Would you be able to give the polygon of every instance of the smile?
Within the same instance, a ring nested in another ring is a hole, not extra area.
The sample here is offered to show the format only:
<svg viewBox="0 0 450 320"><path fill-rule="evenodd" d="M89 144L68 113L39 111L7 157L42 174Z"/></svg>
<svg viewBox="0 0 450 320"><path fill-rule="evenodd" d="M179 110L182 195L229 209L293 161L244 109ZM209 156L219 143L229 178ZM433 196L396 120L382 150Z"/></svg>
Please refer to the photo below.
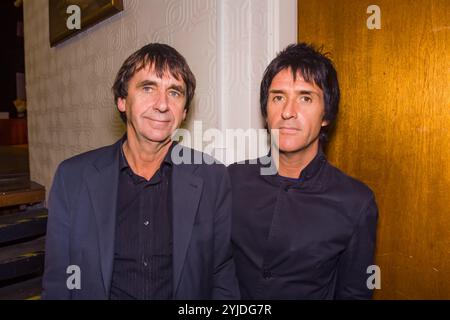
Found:
<svg viewBox="0 0 450 320"><path fill-rule="evenodd" d="M168 129L171 125L171 121L167 120L161 120L149 118L145 118L146 121L148 121L148 125L152 128L156 130L164 130Z"/></svg>
<svg viewBox="0 0 450 320"><path fill-rule="evenodd" d="M168 123L171 121L169 120L163 120L155 119L146 117L144 118L153 122L164 124L164 123Z"/></svg>

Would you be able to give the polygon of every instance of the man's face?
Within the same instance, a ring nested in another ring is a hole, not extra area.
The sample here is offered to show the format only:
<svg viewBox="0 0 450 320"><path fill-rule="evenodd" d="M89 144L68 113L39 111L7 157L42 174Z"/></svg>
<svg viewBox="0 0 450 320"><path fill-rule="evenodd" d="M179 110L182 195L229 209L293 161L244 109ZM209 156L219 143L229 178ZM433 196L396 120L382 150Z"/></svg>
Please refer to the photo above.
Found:
<svg viewBox="0 0 450 320"><path fill-rule="evenodd" d="M146 140L152 142L162 143L169 140L173 132L179 127L186 116L185 104L186 102L186 85L182 79L178 80L173 77L168 71L165 71L162 78L158 77L152 65L150 65L135 73L128 83L128 95L125 99L118 98L118 109L122 112L126 112L128 129L133 130L137 138Z"/></svg>
<svg viewBox="0 0 450 320"><path fill-rule="evenodd" d="M279 148L281 153L293 153L305 150L318 145L318 139L321 127L327 125L327 122L323 120L324 114L324 99L322 90L314 84L309 83L305 81L302 75L298 73L295 81L294 81L291 69L284 69L274 77L270 86L267 107L267 122L269 129L279 129Z"/></svg>

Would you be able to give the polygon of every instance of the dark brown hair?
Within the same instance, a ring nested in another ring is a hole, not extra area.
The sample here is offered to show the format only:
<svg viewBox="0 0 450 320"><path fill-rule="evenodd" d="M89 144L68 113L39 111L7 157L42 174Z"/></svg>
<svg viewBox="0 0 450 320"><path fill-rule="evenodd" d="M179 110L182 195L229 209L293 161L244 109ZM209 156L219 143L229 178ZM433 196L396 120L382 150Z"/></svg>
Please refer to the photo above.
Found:
<svg viewBox="0 0 450 320"><path fill-rule="evenodd" d="M112 89L114 96L114 100L117 106L119 97L125 99L128 95L128 87L130 79L134 76L134 74L147 66L152 65L158 77L162 78L164 72L168 71L172 76L178 80L182 79L186 86L186 100L185 109L188 110L194 95L196 84L196 80L187 63L184 57L169 45L157 43L152 43L143 47L128 57L119 70L114 82ZM126 122L126 116L125 112L119 112L123 121Z"/></svg>

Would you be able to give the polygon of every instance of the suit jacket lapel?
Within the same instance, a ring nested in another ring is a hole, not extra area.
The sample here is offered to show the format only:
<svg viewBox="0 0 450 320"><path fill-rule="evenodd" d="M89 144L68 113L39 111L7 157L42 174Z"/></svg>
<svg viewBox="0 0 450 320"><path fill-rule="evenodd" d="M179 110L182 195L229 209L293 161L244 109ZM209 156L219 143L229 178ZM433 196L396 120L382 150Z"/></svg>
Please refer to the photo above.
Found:
<svg viewBox="0 0 450 320"><path fill-rule="evenodd" d="M114 248L116 215L116 206L119 172L118 163L119 149L122 145L120 140L109 149L105 150L105 152L93 165L86 178L88 188L97 224L101 264L102 276L107 297L109 296L110 287L113 269Z"/></svg>
<svg viewBox="0 0 450 320"><path fill-rule="evenodd" d="M120 139L100 157L95 162L86 177L87 184L96 219L99 238L99 242L102 276L107 297L109 296L113 267L116 219L116 208L119 174L118 164L121 141ZM193 174L194 166L181 164L173 166L172 177L172 203L173 225L173 269L174 274L173 291L175 295L180 282L181 274L189 245L192 231L203 187L203 179Z"/></svg>
<svg viewBox="0 0 450 320"><path fill-rule="evenodd" d="M173 237L174 241L173 250L173 257L174 287L173 291L175 295L180 282L181 274L187 251L190 243L191 235L200 198L202 191L203 181L200 177L196 176L191 172L195 166L181 165L174 165L172 175L172 193L173 205L172 209L173 217Z"/></svg>

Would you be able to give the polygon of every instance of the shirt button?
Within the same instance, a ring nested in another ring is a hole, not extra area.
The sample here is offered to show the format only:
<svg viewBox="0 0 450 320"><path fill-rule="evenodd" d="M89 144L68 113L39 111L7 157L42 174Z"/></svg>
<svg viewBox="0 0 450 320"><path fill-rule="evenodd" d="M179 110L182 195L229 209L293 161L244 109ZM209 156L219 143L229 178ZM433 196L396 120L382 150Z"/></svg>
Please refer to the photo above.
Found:
<svg viewBox="0 0 450 320"><path fill-rule="evenodd" d="M144 225L147 226L149 225L149 221L148 220L144 222Z"/></svg>
<svg viewBox="0 0 450 320"><path fill-rule="evenodd" d="M264 271L263 269L263 277L264 279L268 279L272 278L272 272L271 274L270 270L265 269Z"/></svg>

